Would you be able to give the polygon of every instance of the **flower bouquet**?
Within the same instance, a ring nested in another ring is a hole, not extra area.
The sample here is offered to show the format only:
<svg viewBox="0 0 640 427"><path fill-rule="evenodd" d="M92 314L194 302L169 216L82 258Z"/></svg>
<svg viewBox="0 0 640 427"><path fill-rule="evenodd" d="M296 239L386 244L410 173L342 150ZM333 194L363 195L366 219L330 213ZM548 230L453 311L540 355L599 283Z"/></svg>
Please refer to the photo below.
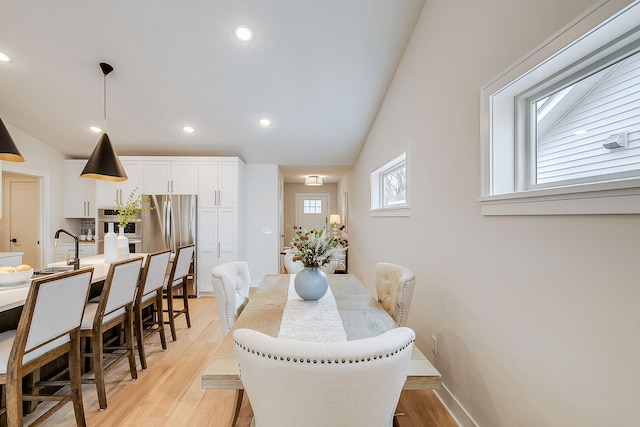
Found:
<svg viewBox="0 0 640 427"><path fill-rule="evenodd" d="M301 261L306 268L318 268L327 264L339 254L342 248L336 238L324 235L324 230L318 230L314 229L307 231L302 227L294 226L295 232L295 236L292 242L292 247L293 261Z"/></svg>

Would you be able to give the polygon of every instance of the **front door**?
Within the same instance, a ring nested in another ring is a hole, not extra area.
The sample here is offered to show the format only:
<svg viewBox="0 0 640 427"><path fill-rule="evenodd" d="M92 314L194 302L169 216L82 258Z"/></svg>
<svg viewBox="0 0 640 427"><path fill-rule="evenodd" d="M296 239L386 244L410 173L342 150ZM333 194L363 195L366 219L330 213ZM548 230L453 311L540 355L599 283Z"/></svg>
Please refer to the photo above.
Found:
<svg viewBox="0 0 640 427"><path fill-rule="evenodd" d="M300 194L296 194L296 225L301 226L307 230L314 229L325 229L329 211L329 194Z"/></svg>

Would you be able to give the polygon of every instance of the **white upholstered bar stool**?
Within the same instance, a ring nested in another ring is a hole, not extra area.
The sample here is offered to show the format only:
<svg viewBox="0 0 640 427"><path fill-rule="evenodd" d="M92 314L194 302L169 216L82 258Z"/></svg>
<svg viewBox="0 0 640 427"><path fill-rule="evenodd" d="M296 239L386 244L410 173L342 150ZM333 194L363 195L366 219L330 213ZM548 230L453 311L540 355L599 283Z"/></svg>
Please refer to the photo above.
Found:
<svg viewBox="0 0 640 427"><path fill-rule="evenodd" d="M140 279L141 283L137 293L134 305L136 339L141 366L143 370L147 368L146 356L144 348L144 341L155 333L159 333L162 349L166 350L167 346L164 328L163 309L163 288L171 254L171 250L166 250L148 255Z"/></svg>
<svg viewBox="0 0 640 427"><path fill-rule="evenodd" d="M179 315L185 315L187 327L191 329L191 324L188 301L188 295L187 282L195 249L195 245L188 245L178 248L177 252L173 261L170 275L164 287L164 294L167 299L167 309L163 311L168 312L168 318L165 323L169 323L173 342L177 340L175 320ZM177 299L182 300L182 308L178 308L174 307L174 301Z"/></svg>
<svg viewBox="0 0 640 427"><path fill-rule="evenodd" d="M107 409L105 380L104 374L124 358L128 359L130 371L132 379L137 379L137 371L134 350L134 318L133 307L135 296L139 286L139 280L143 260L142 256L111 263L104 284L100 298L98 302L89 302L86 306L81 328L81 337L89 340L90 350L83 356L91 358L95 378L82 381L96 384L99 404L101 409ZM105 346L104 333L117 326L124 329L124 345L117 346L111 345L110 339ZM110 363L105 366L105 358L110 359Z"/></svg>
<svg viewBox="0 0 640 427"><path fill-rule="evenodd" d="M415 276L412 270L400 265L387 263L376 263L376 278L375 282L378 301L392 317L398 326L405 326L407 322L410 307L415 285Z"/></svg>
<svg viewBox="0 0 640 427"><path fill-rule="evenodd" d="M348 426L353 427L392 426L395 410L407 376L415 334L411 329L402 327L390 330L376 337L344 342L307 342L276 338L248 329L236 329L233 334L240 375L254 413L254 425L258 427L309 427Z"/></svg>
<svg viewBox="0 0 640 427"><path fill-rule="evenodd" d="M73 402L76 424L80 426L86 426L82 399L79 330L89 292L93 271L92 267L58 274L34 280L31 284L17 328L0 334L0 382L3 386L2 399L5 407L0 410L8 426L23 426L23 401L47 401L58 400L58 403L49 409L34 422L38 423L48 418L53 412L69 402ZM22 377L66 354L68 355L70 390L68 394L61 394L66 388L51 396L36 395L24 396L22 388Z"/></svg>
<svg viewBox="0 0 640 427"><path fill-rule="evenodd" d="M227 334L235 322L238 316L248 301L249 295L249 289L251 280L248 263L244 261L237 261L218 265L213 268L211 272L211 279L216 299L216 303L220 324L221 331L223 337Z"/></svg>

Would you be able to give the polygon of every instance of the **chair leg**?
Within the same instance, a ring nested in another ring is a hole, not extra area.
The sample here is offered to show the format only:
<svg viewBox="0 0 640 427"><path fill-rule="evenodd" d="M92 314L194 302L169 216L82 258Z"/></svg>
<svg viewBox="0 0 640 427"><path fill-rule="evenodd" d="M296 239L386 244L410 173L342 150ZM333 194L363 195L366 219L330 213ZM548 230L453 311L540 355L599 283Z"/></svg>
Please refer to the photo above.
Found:
<svg viewBox="0 0 640 427"><path fill-rule="evenodd" d="M141 364L141 369L144 370L147 368L146 357L144 348L143 325L142 312L142 308L136 306L135 311L135 316L136 340L140 362Z"/></svg>
<svg viewBox="0 0 640 427"><path fill-rule="evenodd" d="M167 345L163 319L163 305L162 300L163 300L161 292L158 293L156 300L156 320L159 330L160 337L161 341L162 349L165 350L167 349Z"/></svg>
<svg viewBox="0 0 640 427"><path fill-rule="evenodd" d="M167 286L167 290L166 294L167 298L167 303L168 319L170 327L173 342L177 340L177 336L176 332L174 315L173 298L173 289L171 286Z"/></svg>
<svg viewBox="0 0 640 427"><path fill-rule="evenodd" d="M129 365L132 379L137 379L137 369L135 360L134 337L133 314L133 310L131 306L126 310L125 319L125 324L124 326L125 330L126 350L128 354Z"/></svg>
<svg viewBox="0 0 640 427"><path fill-rule="evenodd" d="M18 372L11 372L10 369L7 373L6 396L6 417L8 426L23 426L23 410L22 387L22 379Z"/></svg>
<svg viewBox="0 0 640 427"><path fill-rule="evenodd" d="M236 392L236 396L234 409L234 413L231 425L232 427L236 427L244 394L244 389L237 389Z"/></svg>
<svg viewBox="0 0 640 427"><path fill-rule="evenodd" d="M188 297L187 282L186 277L183 282L182 288L183 290L182 295L183 303L183 307L185 314L188 328L191 328L191 323L189 310Z"/></svg>
<svg viewBox="0 0 640 427"><path fill-rule="evenodd" d="M92 335L92 343L93 369L95 376L95 380L99 404L101 410L107 409L106 389L104 376L103 343L102 331L97 332L95 330Z"/></svg>
<svg viewBox="0 0 640 427"><path fill-rule="evenodd" d="M83 407L81 377L81 361L80 340L78 335L76 333L71 342L71 348L68 355L69 361L69 374L72 400L74 408L74 411L77 427L86 427L86 421Z"/></svg>

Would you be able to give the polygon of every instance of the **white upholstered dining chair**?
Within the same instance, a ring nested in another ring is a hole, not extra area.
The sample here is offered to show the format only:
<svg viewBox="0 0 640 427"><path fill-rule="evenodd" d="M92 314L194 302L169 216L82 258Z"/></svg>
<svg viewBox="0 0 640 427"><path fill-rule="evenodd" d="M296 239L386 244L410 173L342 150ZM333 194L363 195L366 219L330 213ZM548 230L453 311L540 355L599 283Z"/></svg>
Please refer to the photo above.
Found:
<svg viewBox="0 0 640 427"><path fill-rule="evenodd" d="M415 276L412 270L400 265L387 263L376 263L376 278L375 282L378 301L392 317L398 326L405 326L407 322L410 307L415 285Z"/></svg>
<svg viewBox="0 0 640 427"><path fill-rule="evenodd" d="M233 334L240 375L254 412L254 426L259 427L309 427L348 426L353 427L392 426L394 415L401 391L406 380L415 335L412 329L402 327L390 330L376 337L344 342L307 342L276 338L248 329L238 329Z"/></svg>
<svg viewBox="0 0 640 427"><path fill-rule="evenodd" d="M251 279L248 264L244 261L237 261L218 265L213 268L211 272L211 279L216 299L216 303L220 324L221 331L223 337L227 334L235 322L242 309L247 302L249 297L249 290Z"/></svg>
<svg viewBox="0 0 640 427"><path fill-rule="evenodd" d="M34 424L43 421L68 402L73 402L76 426L86 425L82 399L79 330L89 292L93 271L90 267L49 276L35 280L31 284L19 322L17 330L10 330L0 334L0 383L3 387L2 396L3 407L0 411L6 419L6 426L23 426L23 400L40 401L58 400L57 404L49 409L36 420ZM40 394L27 395L23 394L23 377L66 354L68 358L70 385L58 391L53 395L44 396Z"/></svg>

